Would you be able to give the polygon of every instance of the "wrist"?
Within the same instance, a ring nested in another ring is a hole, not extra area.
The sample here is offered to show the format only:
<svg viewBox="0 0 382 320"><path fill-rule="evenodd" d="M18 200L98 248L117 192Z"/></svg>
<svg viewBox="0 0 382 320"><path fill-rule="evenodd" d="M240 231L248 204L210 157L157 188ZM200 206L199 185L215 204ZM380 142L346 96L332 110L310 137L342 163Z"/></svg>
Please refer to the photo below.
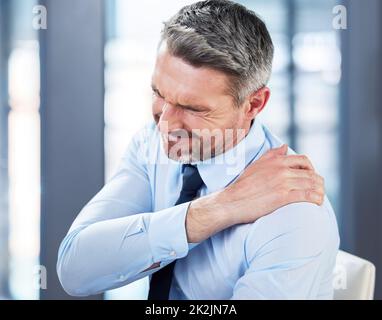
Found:
<svg viewBox="0 0 382 320"><path fill-rule="evenodd" d="M220 191L206 196L202 197L191 202L186 217L186 225L187 237L189 242L201 242L214 234L235 224L236 224L229 209L225 204L225 202Z"/></svg>

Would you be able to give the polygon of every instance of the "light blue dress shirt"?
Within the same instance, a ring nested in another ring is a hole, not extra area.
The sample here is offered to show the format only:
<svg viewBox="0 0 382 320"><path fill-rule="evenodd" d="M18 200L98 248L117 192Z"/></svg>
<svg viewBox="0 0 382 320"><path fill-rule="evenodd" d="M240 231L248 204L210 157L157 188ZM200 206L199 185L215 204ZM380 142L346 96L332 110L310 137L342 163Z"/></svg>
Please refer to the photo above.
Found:
<svg viewBox="0 0 382 320"><path fill-rule="evenodd" d="M189 202L174 206L180 192L182 183L181 164L167 158L163 151L162 144L156 125L152 122L135 135L123 157L117 172L82 210L74 222L59 249L57 268L59 278L65 290L71 295L86 296L122 286L149 275L175 259L179 259L176 264L170 294L170 299L331 299L333 295L332 274L339 245L338 229L334 213L328 200L321 206L308 203L295 203L283 207L253 223L236 225L220 232L199 244L187 243L185 220ZM230 150L210 160L198 163L198 168L205 185L200 192L202 196L224 188L237 178L246 166L257 159L268 150L281 145L281 141L256 119L245 138ZM160 261L160 267L143 272L147 268Z"/></svg>

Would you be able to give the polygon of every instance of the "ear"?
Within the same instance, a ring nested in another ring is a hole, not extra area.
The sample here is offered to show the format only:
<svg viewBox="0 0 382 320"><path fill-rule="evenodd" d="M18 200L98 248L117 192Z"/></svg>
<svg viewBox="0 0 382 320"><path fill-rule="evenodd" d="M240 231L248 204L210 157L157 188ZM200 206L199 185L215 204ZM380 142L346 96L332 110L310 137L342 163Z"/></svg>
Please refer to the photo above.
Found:
<svg viewBox="0 0 382 320"><path fill-rule="evenodd" d="M268 87L264 87L254 92L249 96L248 105L248 109L246 112L246 116L251 120L255 118L263 109L266 105L269 99L270 95L270 90Z"/></svg>

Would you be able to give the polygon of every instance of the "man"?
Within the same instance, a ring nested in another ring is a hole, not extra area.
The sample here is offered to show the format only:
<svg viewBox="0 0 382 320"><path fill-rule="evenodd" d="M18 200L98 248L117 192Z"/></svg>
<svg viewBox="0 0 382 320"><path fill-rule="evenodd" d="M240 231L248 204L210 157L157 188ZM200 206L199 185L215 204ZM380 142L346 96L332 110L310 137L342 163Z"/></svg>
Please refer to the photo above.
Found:
<svg viewBox="0 0 382 320"><path fill-rule="evenodd" d="M333 297L332 274L339 243L337 227L333 210L324 195L322 178L315 172L306 156L286 155L288 149L256 118L268 101L271 92L266 86L270 75L273 56L273 44L264 23L251 11L230 1L210 0L184 7L166 23L163 30L152 80L154 121L136 135L127 150L117 172L98 194L85 206L74 222L60 247L57 268L60 281L70 295L85 296L121 286L150 275L149 299L286 299L294 298L325 299Z"/></svg>

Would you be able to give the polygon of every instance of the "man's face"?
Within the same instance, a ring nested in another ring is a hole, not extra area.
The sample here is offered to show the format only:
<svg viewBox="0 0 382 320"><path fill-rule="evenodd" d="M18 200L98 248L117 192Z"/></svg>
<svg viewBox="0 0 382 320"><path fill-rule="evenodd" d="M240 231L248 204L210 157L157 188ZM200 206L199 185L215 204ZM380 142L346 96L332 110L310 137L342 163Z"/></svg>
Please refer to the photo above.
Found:
<svg viewBox="0 0 382 320"><path fill-rule="evenodd" d="M168 53L166 46L162 45L158 54L152 79L153 99L152 110L154 118L162 135L164 149L169 158L186 163L208 159L221 153L233 146L238 140L238 136L243 135L243 129L247 128L250 120L246 117L244 109L235 106L233 97L227 93L228 83L228 77L221 72L204 67L198 68L192 66L183 60Z"/></svg>

